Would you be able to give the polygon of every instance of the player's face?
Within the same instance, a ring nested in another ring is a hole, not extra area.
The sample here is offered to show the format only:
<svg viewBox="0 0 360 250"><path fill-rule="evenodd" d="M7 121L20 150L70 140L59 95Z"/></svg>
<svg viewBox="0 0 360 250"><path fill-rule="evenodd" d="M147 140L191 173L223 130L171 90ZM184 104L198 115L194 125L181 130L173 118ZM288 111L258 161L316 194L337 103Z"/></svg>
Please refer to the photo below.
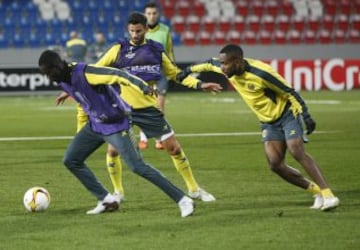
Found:
<svg viewBox="0 0 360 250"><path fill-rule="evenodd" d="M219 57L221 70L222 70L225 75L230 78L231 77L236 74L238 74L242 71L241 68L240 60L235 58L230 58L224 53L220 53Z"/></svg>
<svg viewBox="0 0 360 250"><path fill-rule="evenodd" d="M145 35L147 31L147 27L141 24L129 24L128 26L128 30L130 37L130 39L134 44L139 45L143 43L145 39Z"/></svg>
<svg viewBox="0 0 360 250"><path fill-rule="evenodd" d="M159 13L157 9L158 8L146 8L144 13L147 19L147 21L149 25L153 25L157 23L159 18Z"/></svg>

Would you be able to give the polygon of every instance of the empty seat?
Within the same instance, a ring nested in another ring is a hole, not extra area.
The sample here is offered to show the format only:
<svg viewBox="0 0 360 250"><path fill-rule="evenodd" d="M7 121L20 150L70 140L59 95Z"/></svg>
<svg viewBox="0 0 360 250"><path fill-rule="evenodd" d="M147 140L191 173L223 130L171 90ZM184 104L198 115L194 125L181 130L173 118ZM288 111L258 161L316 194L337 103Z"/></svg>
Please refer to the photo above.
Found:
<svg viewBox="0 0 360 250"><path fill-rule="evenodd" d="M242 32L244 29L245 31L245 21L243 16L242 16L236 15L238 16L235 16L232 22L233 26L233 28L234 30Z"/></svg>
<svg viewBox="0 0 360 250"><path fill-rule="evenodd" d="M283 32L287 32L289 29L291 23L290 21L290 17L284 14L281 14L276 17L275 21L277 25L277 29L283 31Z"/></svg>
<svg viewBox="0 0 360 250"><path fill-rule="evenodd" d="M257 15L251 14L246 17L246 22L248 26L249 29L256 32L259 31L260 27L260 17Z"/></svg>
<svg viewBox="0 0 360 250"><path fill-rule="evenodd" d="M302 32L304 29L306 25L306 21L305 17L301 16L294 16L291 18L292 28L293 29L294 29L300 32Z"/></svg>
<svg viewBox="0 0 360 250"><path fill-rule="evenodd" d="M306 30L303 32L302 39L305 42L303 43L309 44L313 44L317 42L316 31L312 30Z"/></svg>
<svg viewBox="0 0 360 250"><path fill-rule="evenodd" d="M240 16L247 16L249 13L249 7L247 2L245 1L235 1L235 7L237 11Z"/></svg>
<svg viewBox="0 0 360 250"><path fill-rule="evenodd" d="M259 16L263 15L265 12L265 3L264 3L265 1L258 0L254 0L250 2L250 9L252 9L252 13Z"/></svg>
<svg viewBox="0 0 360 250"><path fill-rule="evenodd" d="M352 14L350 17L350 21L352 26L352 29L355 29L360 30L360 13L354 13L356 14ZM359 6L360 8L360 5Z"/></svg>
<svg viewBox="0 0 360 250"><path fill-rule="evenodd" d="M219 19L218 25L218 29L221 31L225 32L225 33L229 31L231 27L232 23L231 19L229 17L223 16Z"/></svg>
<svg viewBox="0 0 360 250"><path fill-rule="evenodd" d="M320 43L326 44L331 43L332 40L330 31L326 30L320 30L318 33L318 39Z"/></svg>
<svg viewBox="0 0 360 250"><path fill-rule="evenodd" d="M186 45L187 46L194 46L196 43L196 37L194 32L190 31L186 31L182 33L181 37L182 43Z"/></svg>
<svg viewBox="0 0 360 250"><path fill-rule="evenodd" d="M321 19L320 17L312 16L308 18L308 22L307 27L309 30L316 31L320 28L321 24Z"/></svg>
<svg viewBox="0 0 360 250"><path fill-rule="evenodd" d="M197 39L200 45L209 45L213 42L212 41L211 33L206 31L201 31L198 36L198 39Z"/></svg>
<svg viewBox="0 0 360 250"><path fill-rule="evenodd" d="M266 30L263 30L258 33L257 41L262 44L270 44L272 43L272 39L271 32L270 32Z"/></svg>
<svg viewBox="0 0 360 250"><path fill-rule="evenodd" d="M346 41L346 33L342 30L334 30L332 34L332 40L336 43L345 43Z"/></svg>
<svg viewBox="0 0 360 250"><path fill-rule="evenodd" d="M190 15L185 18L185 21L187 28L194 32L198 32L200 29L200 18L198 16L194 15Z"/></svg>
<svg viewBox="0 0 360 250"><path fill-rule="evenodd" d="M338 0L323 0L324 7L325 11L323 11L327 14L331 15L335 15L337 12L337 4Z"/></svg>
<svg viewBox="0 0 360 250"><path fill-rule="evenodd" d="M183 16L187 16L189 15L191 11L191 7L189 2L185 0L181 0L183 1L177 1L176 4L177 14Z"/></svg>
<svg viewBox="0 0 360 250"><path fill-rule="evenodd" d="M339 12L341 13L349 16L352 12L354 7L355 10L356 8L355 3L353 7L353 2L355 1L349 0L340 0L339 2L338 9L339 7Z"/></svg>
<svg viewBox="0 0 360 250"><path fill-rule="evenodd" d="M192 14L196 15L200 17L202 17L206 15L206 10L204 6L204 4L199 1L195 1L195 3L193 3L191 7L192 9Z"/></svg>
<svg viewBox="0 0 360 250"><path fill-rule="evenodd" d="M284 31L280 30L276 30L276 31L272 33L272 39L275 45L276 44L285 44L287 41L286 37L286 33Z"/></svg>
<svg viewBox="0 0 360 250"><path fill-rule="evenodd" d="M214 32L212 39L214 43L218 45L222 45L226 43L227 42L225 33L221 31L218 31Z"/></svg>
<svg viewBox="0 0 360 250"><path fill-rule="evenodd" d="M271 15L265 14L267 15L263 15L261 19L262 26L262 30L263 29L267 31L272 32L275 30L275 20L273 16Z"/></svg>
<svg viewBox="0 0 360 250"><path fill-rule="evenodd" d="M278 7L279 7L280 10L281 8L281 13L290 17L294 14L294 8L292 2L288 0L279 0L280 2Z"/></svg>
<svg viewBox="0 0 360 250"><path fill-rule="evenodd" d="M216 18L215 18L211 16L205 16L203 17L202 17L201 21L202 27L203 29L209 32L213 32L216 28L217 24L217 22Z"/></svg>
<svg viewBox="0 0 360 250"><path fill-rule="evenodd" d="M287 41L292 44L297 44L301 43L302 39L301 37L301 33L297 30L289 30L287 33L286 38L287 36Z"/></svg>
<svg viewBox="0 0 360 250"><path fill-rule="evenodd" d="M170 18L174 16L175 14L175 7L173 3L169 1L165 1L162 6L163 12L166 17Z"/></svg>
<svg viewBox="0 0 360 250"><path fill-rule="evenodd" d="M179 15L174 16L171 20L171 23L173 28L175 31L180 33L184 31L186 26L184 17Z"/></svg>
<svg viewBox="0 0 360 250"><path fill-rule="evenodd" d="M360 31L356 29L350 29L348 32L347 37L347 41L349 41L351 43L360 43Z"/></svg>
<svg viewBox="0 0 360 250"><path fill-rule="evenodd" d="M322 21L322 29L328 30L330 31L334 29L334 20L333 16L329 15L330 14L325 14L323 17L321 23Z"/></svg>
<svg viewBox="0 0 360 250"><path fill-rule="evenodd" d="M344 32L348 32L347 31L349 27L349 19L347 15L343 14L339 14L335 16L335 22L337 25L337 29L343 30Z"/></svg>
<svg viewBox="0 0 360 250"><path fill-rule="evenodd" d="M250 30L247 30L242 33L242 39L243 43L248 44L250 45L258 43L257 42L256 33L254 31Z"/></svg>
<svg viewBox="0 0 360 250"><path fill-rule="evenodd" d="M237 44L241 44L241 33L237 31L233 30L232 30L228 32L226 39L229 42L227 43Z"/></svg>
<svg viewBox="0 0 360 250"><path fill-rule="evenodd" d="M278 7L278 2L275 0L268 0L266 1L265 2L266 14L270 15L274 17L277 16L280 10L279 5Z"/></svg>

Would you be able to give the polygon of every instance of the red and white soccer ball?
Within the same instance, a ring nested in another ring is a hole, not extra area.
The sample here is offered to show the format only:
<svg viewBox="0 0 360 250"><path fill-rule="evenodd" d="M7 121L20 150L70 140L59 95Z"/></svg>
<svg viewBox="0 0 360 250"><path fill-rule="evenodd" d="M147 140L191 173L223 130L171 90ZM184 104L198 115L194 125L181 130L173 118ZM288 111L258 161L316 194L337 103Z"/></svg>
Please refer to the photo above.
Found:
<svg viewBox="0 0 360 250"><path fill-rule="evenodd" d="M41 187L32 187L25 192L23 200L24 205L27 211L32 212L38 212L43 211L47 209L50 203L50 195L48 191L45 188Z"/></svg>

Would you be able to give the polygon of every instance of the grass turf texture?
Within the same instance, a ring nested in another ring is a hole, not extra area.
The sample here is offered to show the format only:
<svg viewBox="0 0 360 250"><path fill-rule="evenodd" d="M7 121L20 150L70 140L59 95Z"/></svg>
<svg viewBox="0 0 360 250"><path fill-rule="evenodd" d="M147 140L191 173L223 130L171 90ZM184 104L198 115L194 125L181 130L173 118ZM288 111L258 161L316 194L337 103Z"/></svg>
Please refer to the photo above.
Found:
<svg viewBox="0 0 360 250"><path fill-rule="evenodd" d="M234 91L215 95L204 93L172 93L168 95L166 111L168 119L178 133L178 138L191 162L194 174L200 185L215 195L218 200L214 203L205 203L197 201L195 215L182 220L176 205L155 187L131 173L128 168L124 167L124 184L126 191L126 200L119 211L95 216L86 216L85 211L93 207L97 202L63 166L61 160L70 139L56 138L62 136L71 137L75 130L75 112L74 103L70 102L61 107L54 107L54 97L1 97L0 148L0 195L2 203L0 207L0 249L182 249L360 249L359 229L360 163L359 144L360 106L359 91L346 92L324 92L302 93L317 124L317 133L309 136L310 142L305 148L318 161L332 189L341 198L341 206L334 211L328 212L313 211L308 208L314 201L309 193L286 183L268 170L261 141L257 120ZM32 214L25 211L22 202L23 194L29 187L38 185L48 188L52 201L48 210L43 213ZM175 183L181 187L185 186L166 153L154 150L152 140L149 149L143 152L146 161L153 164ZM105 166L105 145L88 159L88 164L105 186L112 190ZM22 140L3 140L10 137L57 137L52 139ZM227 135L197 136L191 134L216 133L230 133L234 132L245 133L232 136ZM292 158L288 156L288 163L304 172Z"/></svg>

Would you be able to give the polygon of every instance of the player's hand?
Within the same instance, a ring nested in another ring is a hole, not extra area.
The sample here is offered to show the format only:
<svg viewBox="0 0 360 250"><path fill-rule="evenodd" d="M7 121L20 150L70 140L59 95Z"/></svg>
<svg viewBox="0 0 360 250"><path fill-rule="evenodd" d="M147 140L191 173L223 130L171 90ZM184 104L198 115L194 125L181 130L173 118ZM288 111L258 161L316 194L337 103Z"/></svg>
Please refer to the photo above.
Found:
<svg viewBox="0 0 360 250"><path fill-rule="evenodd" d="M217 83L214 83L208 82L206 83L201 83L200 88L205 91L211 91L212 93L216 93L221 92L222 88L223 89L221 85Z"/></svg>
<svg viewBox="0 0 360 250"><path fill-rule="evenodd" d="M303 117L304 122L306 127L306 134L312 134L316 127L316 123L312 118L310 115L307 115Z"/></svg>
<svg viewBox="0 0 360 250"><path fill-rule="evenodd" d="M55 101L56 105L60 105L64 103L65 101L69 96L70 95L65 92L61 92L56 98Z"/></svg>

